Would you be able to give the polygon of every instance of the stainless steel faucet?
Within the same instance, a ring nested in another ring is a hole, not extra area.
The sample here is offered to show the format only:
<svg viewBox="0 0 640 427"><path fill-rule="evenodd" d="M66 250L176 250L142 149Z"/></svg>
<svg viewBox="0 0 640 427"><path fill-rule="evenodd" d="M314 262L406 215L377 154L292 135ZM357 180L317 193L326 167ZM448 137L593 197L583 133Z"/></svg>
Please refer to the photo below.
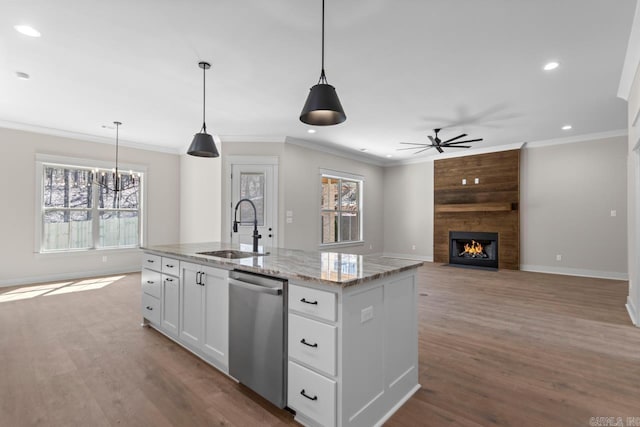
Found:
<svg viewBox="0 0 640 427"><path fill-rule="evenodd" d="M254 203L249 199L245 198L238 201L235 207L233 227L233 232L238 232L238 224L241 223L237 219L238 208L241 203L246 201L246 202L250 203L253 208L254 212L254 228L252 236L253 242L253 252L256 253L258 252L258 239L263 237L258 233L258 229L257 210Z"/></svg>

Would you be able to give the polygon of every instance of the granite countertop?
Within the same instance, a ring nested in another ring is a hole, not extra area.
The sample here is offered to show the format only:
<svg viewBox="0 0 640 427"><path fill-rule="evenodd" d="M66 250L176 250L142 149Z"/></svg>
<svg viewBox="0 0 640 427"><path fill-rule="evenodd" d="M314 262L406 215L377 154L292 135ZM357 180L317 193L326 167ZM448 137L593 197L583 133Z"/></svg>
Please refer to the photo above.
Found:
<svg viewBox="0 0 640 427"><path fill-rule="evenodd" d="M356 285L422 266L422 261L392 258L370 255L361 255L330 252L292 250L280 248L265 248L268 255L237 259L231 259L208 256L198 253L221 250L239 250L251 252L251 245L235 245L227 243L213 242L205 243L177 244L142 247L144 251L166 256L178 257L202 264L209 264L215 267L252 272L289 279L296 279L344 287Z"/></svg>

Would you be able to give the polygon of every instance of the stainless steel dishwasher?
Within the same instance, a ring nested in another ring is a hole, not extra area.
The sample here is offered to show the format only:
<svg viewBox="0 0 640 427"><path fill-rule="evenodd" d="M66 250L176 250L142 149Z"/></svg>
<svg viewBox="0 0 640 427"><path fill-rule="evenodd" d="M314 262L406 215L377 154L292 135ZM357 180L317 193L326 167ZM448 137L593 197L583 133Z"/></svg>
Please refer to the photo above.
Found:
<svg viewBox="0 0 640 427"><path fill-rule="evenodd" d="M231 271L229 277L229 374L280 408L286 407L286 369L287 353L286 328L287 284L286 280L249 273L235 271Z"/></svg>

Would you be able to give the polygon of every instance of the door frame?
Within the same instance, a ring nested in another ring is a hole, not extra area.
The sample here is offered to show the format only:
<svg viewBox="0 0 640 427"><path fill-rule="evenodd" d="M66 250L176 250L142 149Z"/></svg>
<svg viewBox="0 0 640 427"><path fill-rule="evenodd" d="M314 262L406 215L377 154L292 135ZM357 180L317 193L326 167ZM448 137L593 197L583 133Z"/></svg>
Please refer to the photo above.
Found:
<svg viewBox="0 0 640 427"><path fill-rule="evenodd" d="M232 234L231 221L233 217L232 194L232 171L234 165L269 165L273 167L273 195L272 210L271 214L273 223L272 226L276 231L273 235L273 246L278 247L279 241L281 236L280 232L278 211L279 212L279 156L259 156L237 155L230 155L225 157L224 164L225 172L223 178L223 185L226 190L223 196L223 222L221 232L223 241L230 242Z"/></svg>

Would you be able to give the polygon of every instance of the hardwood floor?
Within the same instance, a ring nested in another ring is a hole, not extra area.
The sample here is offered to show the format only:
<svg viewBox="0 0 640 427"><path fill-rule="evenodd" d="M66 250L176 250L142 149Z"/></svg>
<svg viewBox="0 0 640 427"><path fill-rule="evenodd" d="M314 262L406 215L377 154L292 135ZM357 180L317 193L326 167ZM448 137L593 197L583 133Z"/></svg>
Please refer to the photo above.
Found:
<svg viewBox="0 0 640 427"><path fill-rule="evenodd" d="M622 282L502 270L498 272L451 268L429 263L419 270L420 380L423 388L388 421L387 426L420 426L439 425L588 426L591 417L622 417L627 426L627 417L640 417L640 328L632 327L624 307L628 283ZM132 274L108 279L77 281L64 285L37 285L15 288L0 288L0 426L192 426L268 426L295 425L292 413L277 409L245 387L234 382L152 329L140 327L140 274Z"/></svg>

